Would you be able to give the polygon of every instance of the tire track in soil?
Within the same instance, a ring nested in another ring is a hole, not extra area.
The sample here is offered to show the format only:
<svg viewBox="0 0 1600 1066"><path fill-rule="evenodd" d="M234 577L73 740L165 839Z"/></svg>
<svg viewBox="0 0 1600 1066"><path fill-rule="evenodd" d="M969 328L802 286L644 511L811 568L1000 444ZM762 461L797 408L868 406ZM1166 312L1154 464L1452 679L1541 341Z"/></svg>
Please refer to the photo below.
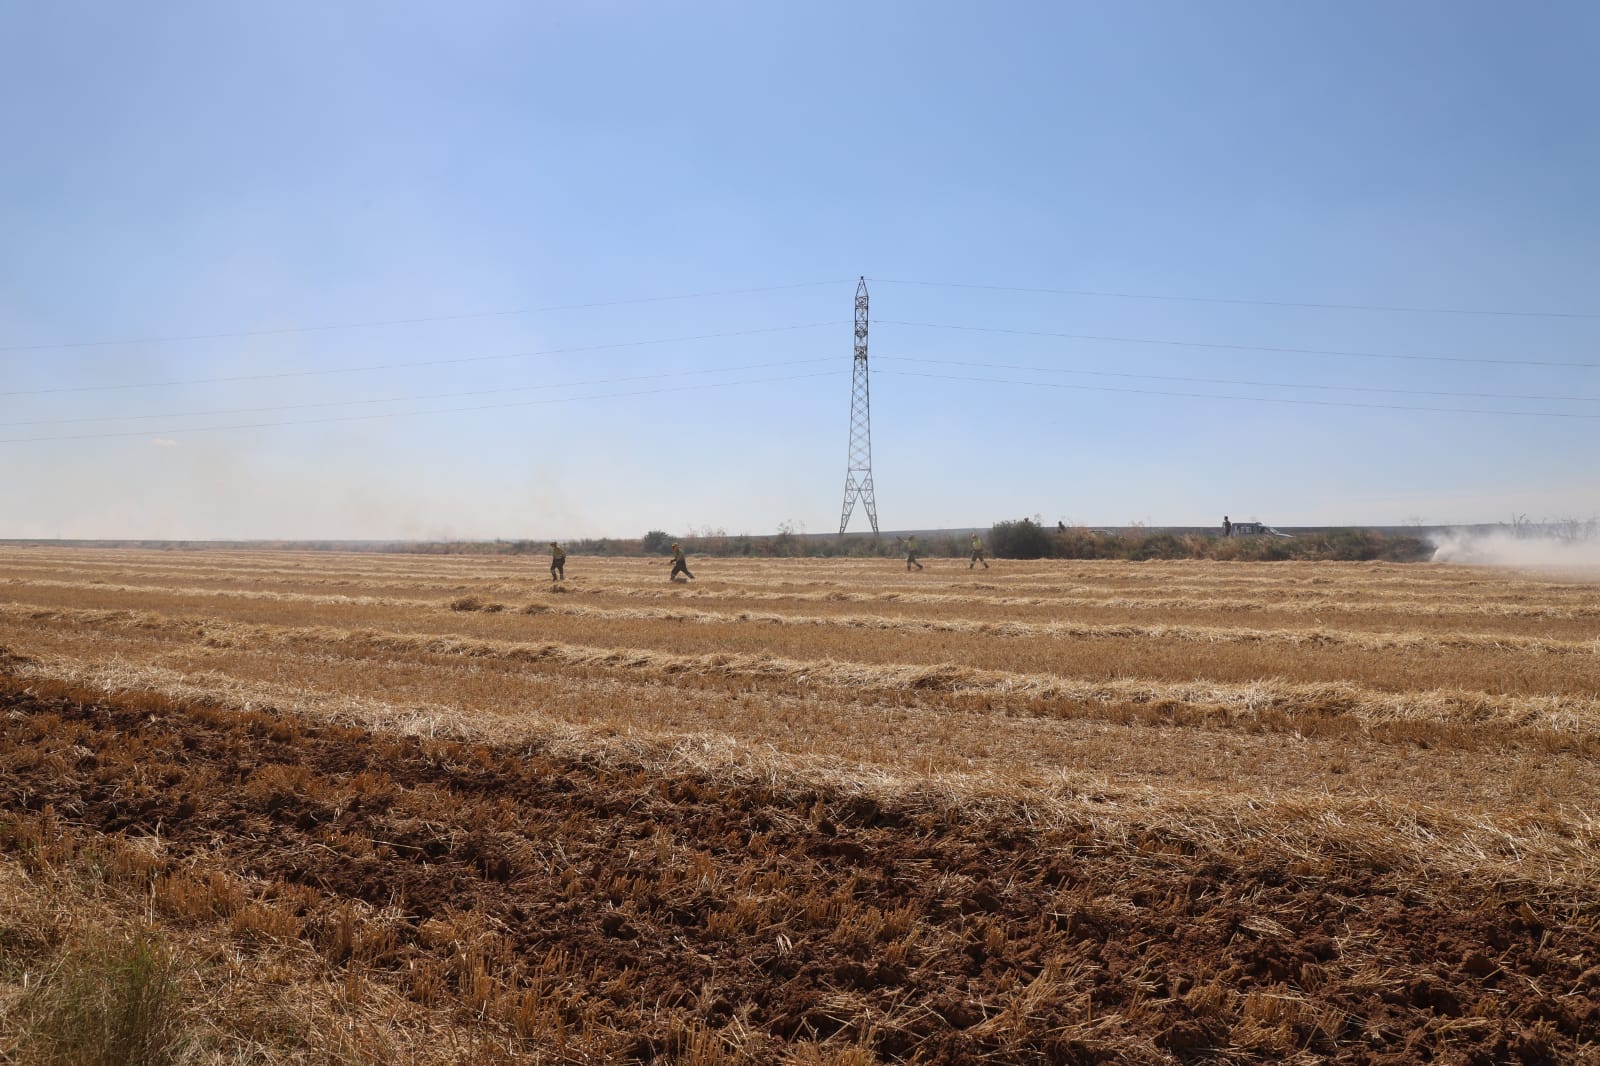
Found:
<svg viewBox="0 0 1600 1066"><path fill-rule="evenodd" d="M472 911L503 931L502 980L521 981L559 949L582 980L581 997L615 1034L614 1061L670 1059L682 1033L662 1021L661 1003L690 1005L707 1026L747 1025L757 1062L799 1038L864 1040L883 1059L922 1062L1276 1062L1301 1051L1341 1064L1575 1062L1600 1039L1600 933L1593 913L1564 915L1503 885L1431 883L1426 898L1372 870L1335 859L1316 871L1178 849L1155 834L1112 851L1085 829L1035 832L1019 821L881 806L864 798L651 772L641 765L551 758L537 750L404 738L139 697L120 702L36 695L0 682L0 793L8 796L4 822L52 807L85 831L159 836L169 864L195 857L232 872L314 888L325 915L352 899L401 909L390 949L369 964L401 985L408 966L441 952L421 930L430 919ZM328 846L335 837L377 842L366 856Z"/></svg>

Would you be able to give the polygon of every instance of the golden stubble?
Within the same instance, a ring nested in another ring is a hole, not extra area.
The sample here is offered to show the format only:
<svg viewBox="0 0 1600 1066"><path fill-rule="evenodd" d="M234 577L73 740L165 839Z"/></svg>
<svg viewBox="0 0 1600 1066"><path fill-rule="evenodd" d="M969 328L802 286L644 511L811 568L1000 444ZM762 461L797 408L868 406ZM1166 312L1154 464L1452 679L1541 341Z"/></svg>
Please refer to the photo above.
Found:
<svg viewBox="0 0 1600 1066"><path fill-rule="evenodd" d="M1306 854L1332 847L1372 850L1570 889L1591 874L1595 825L1587 813L1600 778L1591 766L1600 686L1600 594L1582 582L1433 565L999 562L985 574L942 559L909 576L896 560L698 560L695 585L670 585L658 560L570 558L571 581L552 587L537 559L231 552L0 550L0 642L12 655L9 672L120 691L151 690L248 708L271 706L379 729L518 742L537 738L577 752L622 749L670 765L834 782L882 793L1078 817L1089 808L1110 833L1163 822L1219 846L1245 837Z"/></svg>

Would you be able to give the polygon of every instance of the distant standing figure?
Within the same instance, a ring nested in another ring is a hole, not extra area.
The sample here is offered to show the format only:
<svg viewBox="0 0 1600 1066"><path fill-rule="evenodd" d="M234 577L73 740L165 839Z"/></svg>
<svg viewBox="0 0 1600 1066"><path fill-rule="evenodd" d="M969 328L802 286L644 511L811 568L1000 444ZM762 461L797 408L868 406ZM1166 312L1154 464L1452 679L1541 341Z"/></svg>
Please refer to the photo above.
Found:
<svg viewBox="0 0 1600 1066"><path fill-rule="evenodd" d="M1225 515L1222 526L1223 530L1223 537L1226 538L1231 537L1232 525L1229 516Z"/></svg>
<svg viewBox="0 0 1600 1066"><path fill-rule="evenodd" d="M694 576L687 567L684 554L679 544L675 543L672 545L673 559L672 569L669 575L669 580L675 580L679 573L684 574L689 580L693 580Z"/></svg>
<svg viewBox="0 0 1600 1066"><path fill-rule="evenodd" d="M918 570L924 569L923 565L918 561L919 549L916 536L912 535L907 538L906 570L909 572L914 566Z"/></svg>
<svg viewBox="0 0 1600 1066"><path fill-rule="evenodd" d="M969 563L969 570L975 568L973 567L981 562L985 569L990 567L984 557L984 549L981 539L974 533L971 543L972 550L971 559Z"/></svg>
<svg viewBox="0 0 1600 1066"><path fill-rule="evenodd" d="M566 554L557 542L550 542L551 556L550 570L553 581L564 580L564 566Z"/></svg>

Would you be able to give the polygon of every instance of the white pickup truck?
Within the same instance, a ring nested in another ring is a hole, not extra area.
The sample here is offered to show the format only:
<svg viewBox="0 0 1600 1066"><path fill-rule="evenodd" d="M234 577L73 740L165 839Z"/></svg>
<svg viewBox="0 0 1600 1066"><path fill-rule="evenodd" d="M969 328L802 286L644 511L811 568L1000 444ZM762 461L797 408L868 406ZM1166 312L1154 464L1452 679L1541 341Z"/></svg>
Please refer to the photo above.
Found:
<svg viewBox="0 0 1600 1066"><path fill-rule="evenodd" d="M1232 524L1230 535L1235 537L1244 536L1269 536L1287 538L1292 538L1293 534L1285 533L1259 522L1236 522Z"/></svg>

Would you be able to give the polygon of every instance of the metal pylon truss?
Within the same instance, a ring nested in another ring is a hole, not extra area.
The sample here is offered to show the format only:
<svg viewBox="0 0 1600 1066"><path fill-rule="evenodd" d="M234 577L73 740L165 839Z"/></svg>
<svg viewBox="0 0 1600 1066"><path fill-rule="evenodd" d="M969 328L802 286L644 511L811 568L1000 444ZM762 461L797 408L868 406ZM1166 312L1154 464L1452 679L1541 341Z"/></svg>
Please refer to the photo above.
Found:
<svg viewBox="0 0 1600 1066"><path fill-rule="evenodd" d="M870 420L870 389L868 365L868 292L864 277L859 280L855 301L853 373L848 463L839 533L844 534L857 499L862 503L874 534L879 532L874 492L871 461Z"/></svg>

